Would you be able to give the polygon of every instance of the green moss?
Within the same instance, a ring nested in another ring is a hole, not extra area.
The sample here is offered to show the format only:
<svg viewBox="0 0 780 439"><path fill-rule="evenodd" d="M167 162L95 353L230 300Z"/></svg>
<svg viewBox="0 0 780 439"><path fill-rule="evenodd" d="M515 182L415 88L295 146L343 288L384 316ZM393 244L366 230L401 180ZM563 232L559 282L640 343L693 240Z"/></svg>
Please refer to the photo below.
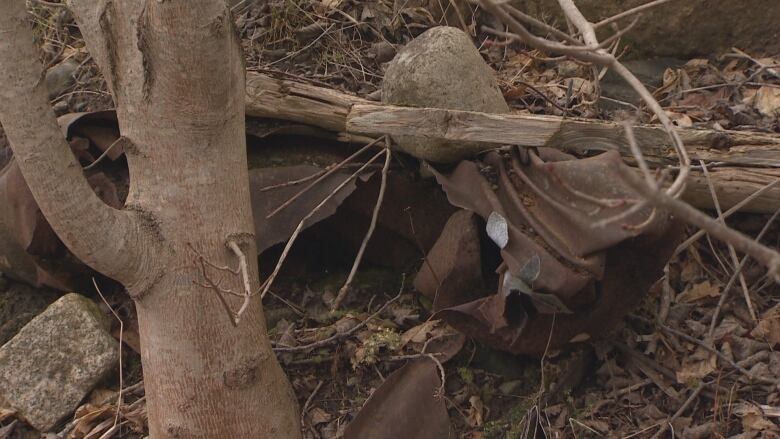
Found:
<svg viewBox="0 0 780 439"><path fill-rule="evenodd" d="M474 373L472 369L465 367L460 367L457 371L462 381L467 384L471 384L474 383Z"/></svg>

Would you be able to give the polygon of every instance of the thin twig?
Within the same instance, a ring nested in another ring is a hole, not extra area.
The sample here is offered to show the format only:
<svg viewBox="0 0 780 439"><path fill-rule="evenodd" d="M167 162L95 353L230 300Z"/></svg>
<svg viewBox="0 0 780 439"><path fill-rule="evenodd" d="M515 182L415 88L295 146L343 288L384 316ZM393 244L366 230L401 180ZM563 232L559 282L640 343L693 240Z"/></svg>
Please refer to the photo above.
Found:
<svg viewBox="0 0 780 439"><path fill-rule="evenodd" d="M527 14L512 6L506 5L505 8L511 15L531 26L533 26L548 32L560 39L574 45L581 45L581 42L566 33L535 18Z"/></svg>
<svg viewBox="0 0 780 439"><path fill-rule="evenodd" d="M779 382L770 378L755 375L751 372L738 364L717 349L698 339L685 333L665 325L658 325L661 329L684 339L699 346L715 355L724 362L728 364L741 373L751 381L756 381L777 386Z"/></svg>
<svg viewBox="0 0 780 439"><path fill-rule="evenodd" d="M301 428L304 429L305 427L305 415L307 412L309 407L315 396L323 385L324 381L320 380L315 388L311 393L305 402L302 408L301 413Z"/></svg>
<svg viewBox="0 0 780 439"><path fill-rule="evenodd" d="M776 186L780 185L780 178L778 178L757 190L741 201L726 211L722 216L724 220L732 215L751 202L755 199ZM702 230L699 230L677 247L674 254L678 255L690 246L694 242L704 236L706 232Z"/></svg>
<svg viewBox="0 0 780 439"><path fill-rule="evenodd" d="M346 298L361 261L367 245L371 238L376 226L387 186L387 177L392 155L391 153L389 140L386 135L385 162L382 171L381 182L377 199L373 212L371 221L357 254L350 272L344 284L340 290L332 305L332 310L337 310Z"/></svg>
<svg viewBox="0 0 780 439"><path fill-rule="evenodd" d="M320 176L325 173L329 169L324 169L307 176L299 179L277 184L266 186L258 190L258 192L265 192L286 187L304 183Z"/></svg>
<svg viewBox="0 0 780 439"><path fill-rule="evenodd" d="M241 250L239 246L234 240L230 240L227 245L239 259L239 267L242 277L244 288L244 299L242 304L238 311L234 315L234 321L237 326L242 315L250 304L251 298L253 295L249 278L247 261L243 251Z"/></svg>
<svg viewBox="0 0 780 439"><path fill-rule="evenodd" d="M704 160L699 160L708 186L719 221L726 226L725 221L723 218L723 214L715 188L711 180L709 171ZM738 276L743 291L743 295L751 317L754 322L757 322L757 317L743 273L740 271ZM729 242L727 245L731 260L735 270L739 264L739 259L733 246Z"/></svg>
<svg viewBox="0 0 780 439"><path fill-rule="evenodd" d="M749 258L746 254L739 262L737 266L735 267L734 272L721 293L718 304L714 312L710 323L709 338L711 338L715 330L720 312L727 299L728 295L736 280L739 273L741 273ZM757 242L761 240L780 213L780 207L773 214L758 234L755 239Z"/></svg>
<svg viewBox="0 0 780 439"><path fill-rule="evenodd" d="M120 137L110 144L106 149L97 159L87 166L83 167L83 170L86 171L92 169L104 159L116 145L120 143L120 141L125 138L120 136Z"/></svg>

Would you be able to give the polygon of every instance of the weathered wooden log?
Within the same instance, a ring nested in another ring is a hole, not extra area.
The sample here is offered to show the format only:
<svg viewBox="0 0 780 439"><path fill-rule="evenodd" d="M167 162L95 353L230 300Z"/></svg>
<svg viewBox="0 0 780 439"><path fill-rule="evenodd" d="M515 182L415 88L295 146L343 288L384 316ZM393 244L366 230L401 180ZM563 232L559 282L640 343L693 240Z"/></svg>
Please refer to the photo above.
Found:
<svg viewBox="0 0 780 439"><path fill-rule="evenodd" d="M508 115L438 109L398 107L383 105L323 87L275 78L251 72L247 74L247 116L288 120L315 126L348 136L412 135L453 141L452 148L462 148L458 157L466 158L497 145L549 146L559 148L577 155L613 149L619 150L629 163L634 162L625 142L624 129L620 123L523 114ZM679 133L693 161L703 160L716 166L711 170L711 179L723 209L731 207L760 188L780 178L780 136L760 133L695 129L680 129ZM672 145L663 128L644 125L634 127L638 142L647 159L654 164L674 164L676 159ZM713 208L713 203L704 175L693 170L684 198L693 205L702 208ZM780 208L780 184L745 206L744 211L767 213ZM436 161L436 154L412 152L417 158ZM458 141L467 141L472 145L458 146Z"/></svg>

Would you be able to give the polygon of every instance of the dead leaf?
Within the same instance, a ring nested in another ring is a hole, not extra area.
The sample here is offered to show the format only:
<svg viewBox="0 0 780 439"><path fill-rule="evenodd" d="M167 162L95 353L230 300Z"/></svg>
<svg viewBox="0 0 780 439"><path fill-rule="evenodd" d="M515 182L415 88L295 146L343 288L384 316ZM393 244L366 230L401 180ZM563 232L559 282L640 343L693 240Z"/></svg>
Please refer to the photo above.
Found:
<svg viewBox="0 0 780 439"><path fill-rule="evenodd" d="M321 0L321 4L327 8L331 9L335 9L339 7L342 1L343 0Z"/></svg>
<svg viewBox="0 0 780 439"><path fill-rule="evenodd" d="M720 287L712 284L710 280L706 280L706 281L690 286L680 294L677 296L676 301L679 303L691 303L706 298L720 297Z"/></svg>
<svg viewBox="0 0 780 439"><path fill-rule="evenodd" d="M308 416L312 425L316 426L317 425L329 422L333 418L330 414L323 409L319 407L314 407L308 411Z"/></svg>
<svg viewBox="0 0 780 439"><path fill-rule="evenodd" d="M780 109L780 88L767 86L762 86L757 90L754 101L755 108L764 116L777 116Z"/></svg>
<svg viewBox="0 0 780 439"><path fill-rule="evenodd" d="M743 428L746 433L752 433L756 432L766 434L773 433L780 434L780 427L779 427L771 421L767 419L765 415L760 408L752 404L746 403L739 406L735 409L735 413L741 418Z"/></svg>
<svg viewBox="0 0 780 439"><path fill-rule="evenodd" d="M688 384L699 380L705 377L717 369L717 357L713 354L707 351L705 359L699 360L690 356L685 358L680 368L676 372L677 381L682 384Z"/></svg>
<svg viewBox="0 0 780 439"><path fill-rule="evenodd" d="M401 338L402 342L402 346L404 346L411 342L414 343L424 343L437 326L443 323L438 320L429 320L408 330L402 334Z"/></svg>
<svg viewBox="0 0 780 439"><path fill-rule="evenodd" d="M457 354L462 348L465 341L465 336L440 320L430 320L408 330L401 336L402 346L412 345L415 350L420 353L432 354L439 362L443 363L447 361Z"/></svg>
<svg viewBox="0 0 780 439"><path fill-rule="evenodd" d="M676 126L683 128L690 128L693 126L693 122L691 118L687 114L683 113L679 113L670 111L666 111L667 115Z"/></svg>
<svg viewBox="0 0 780 439"><path fill-rule="evenodd" d="M751 336L755 338L762 339L769 343L770 347L774 347L780 344L780 303L762 314L757 325L751 332Z"/></svg>
<svg viewBox="0 0 780 439"><path fill-rule="evenodd" d="M469 403L470 405L467 413L466 420L470 426L475 427L481 427L484 423L484 413L485 409L484 405L479 396L474 395L469 398Z"/></svg>
<svg viewBox="0 0 780 439"><path fill-rule="evenodd" d="M391 374L380 387L376 389L354 419L345 430L344 439L448 439L454 437L444 399L438 394L441 384L438 367L431 359L421 358L410 362Z"/></svg>

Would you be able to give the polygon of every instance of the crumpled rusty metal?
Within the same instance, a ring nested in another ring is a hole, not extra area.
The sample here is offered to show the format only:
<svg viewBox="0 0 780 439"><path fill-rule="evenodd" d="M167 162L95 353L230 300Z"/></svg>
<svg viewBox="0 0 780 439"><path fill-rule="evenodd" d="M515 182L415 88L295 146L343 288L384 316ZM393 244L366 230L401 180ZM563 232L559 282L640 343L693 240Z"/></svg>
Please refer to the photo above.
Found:
<svg viewBox="0 0 780 439"><path fill-rule="evenodd" d="M481 161L462 161L450 172L433 171L451 203L465 210L452 216L428 256L415 281L416 289L434 298L434 311L454 327L496 348L519 354L541 355L547 347L557 349L573 340L585 340L602 334L615 325L643 296L659 275L674 247L678 230L664 213L645 208L632 213L627 211L641 198L621 180L617 172L618 166L626 166L615 151L580 160L552 149L526 150L516 148L507 153L490 152ZM490 254L500 254L500 261L492 277L482 268ZM621 220L596 227L599 222L622 215Z"/></svg>

